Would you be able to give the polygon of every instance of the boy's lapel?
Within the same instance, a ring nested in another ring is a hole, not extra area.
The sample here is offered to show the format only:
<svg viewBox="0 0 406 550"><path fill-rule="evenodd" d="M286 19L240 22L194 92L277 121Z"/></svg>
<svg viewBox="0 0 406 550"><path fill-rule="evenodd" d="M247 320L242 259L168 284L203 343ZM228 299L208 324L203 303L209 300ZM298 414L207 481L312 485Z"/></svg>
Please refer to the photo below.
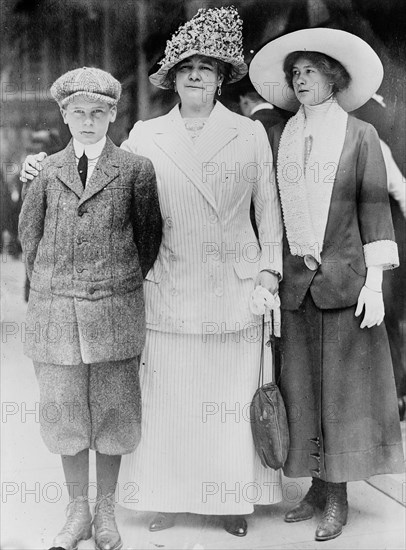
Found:
<svg viewBox="0 0 406 550"><path fill-rule="evenodd" d="M82 192L78 207L100 191L119 175L119 165L118 158L115 151L115 147L111 140L107 137L106 143L99 160L93 171L92 175L87 183L85 188Z"/></svg>
<svg viewBox="0 0 406 550"><path fill-rule="evenodd" d="M80 198L82 196L84 188L79 175L73 145L73 140L71 140L63 152L60 162L57 167L57 178L61 181Z"/></svg>

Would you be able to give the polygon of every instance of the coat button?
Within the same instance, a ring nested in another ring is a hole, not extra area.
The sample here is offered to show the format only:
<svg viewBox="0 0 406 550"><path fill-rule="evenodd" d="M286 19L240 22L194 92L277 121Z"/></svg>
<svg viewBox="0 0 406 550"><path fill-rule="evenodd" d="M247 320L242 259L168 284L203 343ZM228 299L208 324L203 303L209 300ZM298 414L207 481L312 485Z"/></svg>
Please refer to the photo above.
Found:
<svg viewBox="0 0 406 550"><path fill-rule="evenodd" d="M166 220L166 225L169 227L173 227L173 222L172 218L168 217Z"/></svg>
<svg viewBox="0 0 406 550"><path fill-rule="evenodd" d="M86 269L81 266L77 266L79 267L76 267L76 271L79 273L81 273Z"/></svg>
<svg viewBox="0 0 406 550"><path fill-rule="evenodd" d="M79 235L76 239L76 243L79 245L83 244L82 243L81 237Z"/></svg>
<svg viewBox="0 0 406 550"><path fill-rule="evenodd" d="M319 264L315 258L311 255L310 254L306 254L304 257L304 262L307 268L312 271L316 271L318 269L319 265Z"/></svg>
<svg viewBox="0 0 406 550"><path fill-rule="evenodd" d="M172 288L171 290L171 294L172 296L176 296L177 295L177 291L176 288Z"/></svg>
<svg viewBox="0 0 406 550"><path fill-rule="evenodd" d="M218 217L214 214L212 215L210 215L209 218L210 223L214 224L217 223L218 219Z"/></svg>
<svg viewBox="0 0 406 550"><path fill-rule="evenodd" d="M173 253L172 252L169 256L169 259L173 262L177 261L175 260L177 259L175 254Z"/></svg>
<svg viewBox="0 0 406 550"><path fill-rule="evenodd" d="M91 287L90 287L88 292L92 295L96 292L100 290L101 290L101 289L100 285L95 285Z"/></svg>
<svg viewBox="0 0 406 550"><path fill-rule="evenodd" d="M219 297L221 297L223 294L223 289L220 287L216 287L214 291L215 295Z"/></svg>

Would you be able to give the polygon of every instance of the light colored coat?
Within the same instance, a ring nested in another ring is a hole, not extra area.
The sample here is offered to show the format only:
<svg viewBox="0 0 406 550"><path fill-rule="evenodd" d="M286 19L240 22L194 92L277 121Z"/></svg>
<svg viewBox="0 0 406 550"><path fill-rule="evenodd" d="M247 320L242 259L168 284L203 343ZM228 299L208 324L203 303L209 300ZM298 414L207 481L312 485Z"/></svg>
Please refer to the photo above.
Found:
<svg viewBox="0 0 406 550"><path fill-rule="evenodd" d="M267 268L282 274L282 222L272 163L272 156L265 130L260 123L233 113L217 102L201 134L194 144L187 131L177 105L167 115L136 124L122 147L127 150L150 158L156 171L159 199L163 220L163 238L157 260L147 276L144 287L146 296L147 327L162 331L211 334L241 330L249 323L258 323L260 319L250 312L249 299L256 277L260 270ZM254 203L262 251L255 236L249 216L251 199Z"/></svg>
<svg viewBox="0 0 406 550"><path fill-rule="evenodd" d="M157 255L161 238L161 219L154 170L148 159L131 155L117 147L108 139L93 173L84 190L78 173L72 141L64 150L49 157L44 161L41 173L30 186L22 207L19 224L19 233L31 286L25 333L25 351L34 361L59 364L97 363L127 359L141 354L145 339L143 277L150 269Z"/></svg>

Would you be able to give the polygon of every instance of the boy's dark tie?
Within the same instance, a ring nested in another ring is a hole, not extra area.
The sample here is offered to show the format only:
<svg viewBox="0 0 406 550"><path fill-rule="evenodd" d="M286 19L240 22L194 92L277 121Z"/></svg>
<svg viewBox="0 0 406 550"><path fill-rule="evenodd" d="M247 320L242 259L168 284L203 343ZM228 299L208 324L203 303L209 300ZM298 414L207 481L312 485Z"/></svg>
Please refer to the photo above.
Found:
<svg viewBox="0 0 406 550"><path fill-rule="evenodd" d="M84 152L82 156L79 160L78 167L80 178L84 187L85 187L86 183L87 174L88 168L88 159L85 153Z"/></svg>

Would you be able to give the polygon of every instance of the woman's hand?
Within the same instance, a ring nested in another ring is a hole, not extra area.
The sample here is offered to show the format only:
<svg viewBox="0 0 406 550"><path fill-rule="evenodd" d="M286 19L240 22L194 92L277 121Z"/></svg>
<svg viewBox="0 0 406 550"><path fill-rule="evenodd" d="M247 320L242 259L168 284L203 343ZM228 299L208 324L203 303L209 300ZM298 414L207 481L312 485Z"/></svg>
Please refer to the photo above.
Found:
<svg viewBox="0 0 406 550"><path fill-rule="evenodd" d="M362 329L366 327L370 328L376 325L379 326L382 322L384 318L384 308L383 295L381 291L371 289L366 286L363 286L360 292L355 313L356 318L361 314L363 309L365 308L365 313L360 328Z"/></svg>
<svg viewBox="0 0 406 550"><path fill-rule="evenodd" d="M273 294L275 294L278 292L279 284L279 280L277 275L268 271L262 270L258 275L255 281L255 286L261 285L263 287Z"/></svg>
<svg viewBox="0 0 406 550"><path fill-rule="evenodd" d="M20 173L20 180L25 183L28 181L33 180L39 173L42 169L42 161L46 158L47 154L45 152L41 152L35 155L28 155L24 161Z"/></svg>

